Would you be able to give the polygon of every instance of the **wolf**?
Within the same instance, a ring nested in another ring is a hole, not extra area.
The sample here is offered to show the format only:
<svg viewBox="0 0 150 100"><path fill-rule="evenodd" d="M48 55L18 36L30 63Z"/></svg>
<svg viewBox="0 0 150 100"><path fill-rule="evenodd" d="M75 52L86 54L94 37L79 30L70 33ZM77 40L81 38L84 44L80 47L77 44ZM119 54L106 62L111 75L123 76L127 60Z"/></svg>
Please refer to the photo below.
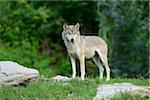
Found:
<svg viewBox="0 0 150 100"><path fill-rule="evenodd" d="M100 75L100 79L103 79L103 75L104 69L102 65L103 64L104 64L106 71L106 81L110 80L110 69L108 64L108 60L107 56L108 52L108 47L106 42L101 38L97 36L88 36L80 35L80 30L79 32L80 24L78 23L75 25L67 25L66 22L63 26L62 38L64 41L65 45L67 49L68 55L70 56L72 67L72 78L75 78L76 76L76 59L79 59L80 65L81 76L81 80L84 80L85 78L85 59L89 59L92 58L94 62L98 67Z"/></svg>

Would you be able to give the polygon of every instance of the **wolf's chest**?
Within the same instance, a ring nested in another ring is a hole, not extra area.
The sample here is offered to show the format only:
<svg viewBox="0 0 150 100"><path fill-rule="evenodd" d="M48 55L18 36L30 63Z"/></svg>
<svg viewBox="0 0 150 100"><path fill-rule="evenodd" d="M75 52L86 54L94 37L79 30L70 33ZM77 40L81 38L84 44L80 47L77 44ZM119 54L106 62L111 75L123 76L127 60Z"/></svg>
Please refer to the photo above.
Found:
<svg viewBox="0 0 150 100"><path fill-rule="evenodd" d="M74 45L69 45L68 49L68 53L73 56L75 57L79 57L81 49L80 46Z"/></svg>

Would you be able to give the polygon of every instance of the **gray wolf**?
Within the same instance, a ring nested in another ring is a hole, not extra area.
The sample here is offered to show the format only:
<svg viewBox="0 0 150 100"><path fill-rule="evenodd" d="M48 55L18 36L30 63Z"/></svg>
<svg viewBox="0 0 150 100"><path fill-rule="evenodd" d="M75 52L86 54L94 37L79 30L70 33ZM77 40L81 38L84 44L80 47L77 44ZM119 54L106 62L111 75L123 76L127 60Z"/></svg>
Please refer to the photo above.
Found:
<svg viewBox="0 0 150 100"><path fill-rule="evenodd" d="M104 69L102 65L102 63L104 64L106 71L106 81L109 80L110 80L110 68L109 68L107 55L108 53L108 47L106 42L101 38L97 36L86 36L80 35L80 30L79 32L80 24L78 23L75 25L70 25L64 24L63 27L62 38L64 41L65 45L67 49L68 55L70 56L72 67L72 78L75 78L76 76L76 59L79 59L80 63L81 79L84 80L85 76L85 59L93 58L93 60L98 67L100 74L100 79L103 79L103 75Z"/></svg>

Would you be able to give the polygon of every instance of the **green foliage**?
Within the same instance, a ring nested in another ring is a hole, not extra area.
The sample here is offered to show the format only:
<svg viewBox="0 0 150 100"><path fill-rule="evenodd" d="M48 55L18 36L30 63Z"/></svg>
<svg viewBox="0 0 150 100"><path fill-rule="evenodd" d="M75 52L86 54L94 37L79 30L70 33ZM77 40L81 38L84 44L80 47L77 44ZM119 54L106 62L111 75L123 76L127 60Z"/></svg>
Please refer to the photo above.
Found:
<svg viewBox="0 0 150 100"><path fill-rule="evenodd" d="M71 70L71 65L69 61L69 59L64 59L60 61L59 64L60 65L62 66L59 66L58 71L59 74L68 75L66 76L71 76L72 71Z"/></svg>
<svg viewBox="0 0 150 100"><path fill-rule="evenodd" d="M8 45L10 44L8 44L4 46L5 45L0 45L0 54L1 54L0 56L0 60L10 60L15 61L21 64L25 64L25 66L31 66L32 68L33 64L33 62L38 58L36 58L37 56L35 48L32 48L29 43L26 42L25 44L19 47L11 47L11 49Z"/></svg>
<svg viewBox="0 0 150 100"><path fill-rule="evenodd" d="M69 24L76 24L78 21L81 25L81 33L89 35L97 35L97 33L107 41L109 46L109 61L113 76L130 77L148 77L148 50L149 43L148 40L148 21L149 17L148 12L148 1L67 1L69 0L61 1L34 1L18 0L16 1L0 1L0 60L12 60L17 62L26 66L37 68L44 76L52 76L56 74L60 74L71 75L71 65L67 56L64 44L61 38L62 27L65 22ZM90 66L96 66L88 62L87 67L87 75L97 73L96 69L90 69Z"/></svg>
<svg viewBox="0 0 150 100"><path fill-rule="evenodd" d="M149 53L148 46L148 17L149 19L148 10L148 2L146 1L124 1L126 2L120 1L101 1L97 3L98 7L98 13L97 20L100 22L99 27L99 32L100 36L104 37L104 39L108 42L109 46L109 55L110 65L112 69L112 74L115 76L134 77L138 77L142 76L144 77L148 76L148 68L149 64L148 57Z"/></svg>
<svg viewBox="0 0 150 100"><path fill-rule="evenodd" d="M71 71L71 69L68 58L66 58L67 54L64 50L64 46L60 45L62 41L61 36L62 26L64 22L72 23L74 24L79 21L82 25L83 24L88 27L93 26L89 24L86 23L93 23L94 20L82 20L85 15L83 14L85 13L90 14L91 12L94 13L93 6L90 6L90 2L73 2L69 1L59 2L61 4L58 4L58 1L51 2L45 1L40 1L36 2L32 1L19 0L17 1L0 1L0 41L1 45L0 52L1 53L0 58L2 60L10 60L15 61L25 66L37 68L41 73L42 75L47 76L52 76L56 74L61 74L70 75ZM72 15L75 17L68 17L71 15L67 13L72 11L70 10L73 10ZM83 9L88 7L89 6L93 9L85 10ZM95 13L91 15L95 16ZM91 28L87 28L88 30Z"/></svg>
<svg viewBox="0 0 150 100"><path fill-rule="evenodd" d="M18 47L18 46L16 47L14 46L10 48L9 45L10 44L8 44L4 46L5 45L0 45L0 60L3 61L14 61L18 63L23 65L24 66L32 68L38 69L42 75L47 76L52 76L54 73L48 69L51 64L50 60L48 56L48 54L49 53L45 52L41 54L39 54L36 48L31 46L30 43L26 42L24 42L23 45L22 45Z"/></svg>

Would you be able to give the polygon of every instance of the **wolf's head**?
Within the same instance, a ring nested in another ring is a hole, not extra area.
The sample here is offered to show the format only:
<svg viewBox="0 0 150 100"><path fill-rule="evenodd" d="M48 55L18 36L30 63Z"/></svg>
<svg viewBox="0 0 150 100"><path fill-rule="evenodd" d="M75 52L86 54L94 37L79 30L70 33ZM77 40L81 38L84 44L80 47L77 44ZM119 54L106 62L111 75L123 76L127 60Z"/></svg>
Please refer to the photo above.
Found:
<svg viewBox="0 0 150 100"><path fill-rule="evenodd" d="M66 22L63 26L64 32L63 30L64 33L63 34L65 39L70 42L73 43L74 43L74 40L75 42L77 38L80 34L80 31L79 30L80 24L78 23L75 25L67 25Z"/></svg>

